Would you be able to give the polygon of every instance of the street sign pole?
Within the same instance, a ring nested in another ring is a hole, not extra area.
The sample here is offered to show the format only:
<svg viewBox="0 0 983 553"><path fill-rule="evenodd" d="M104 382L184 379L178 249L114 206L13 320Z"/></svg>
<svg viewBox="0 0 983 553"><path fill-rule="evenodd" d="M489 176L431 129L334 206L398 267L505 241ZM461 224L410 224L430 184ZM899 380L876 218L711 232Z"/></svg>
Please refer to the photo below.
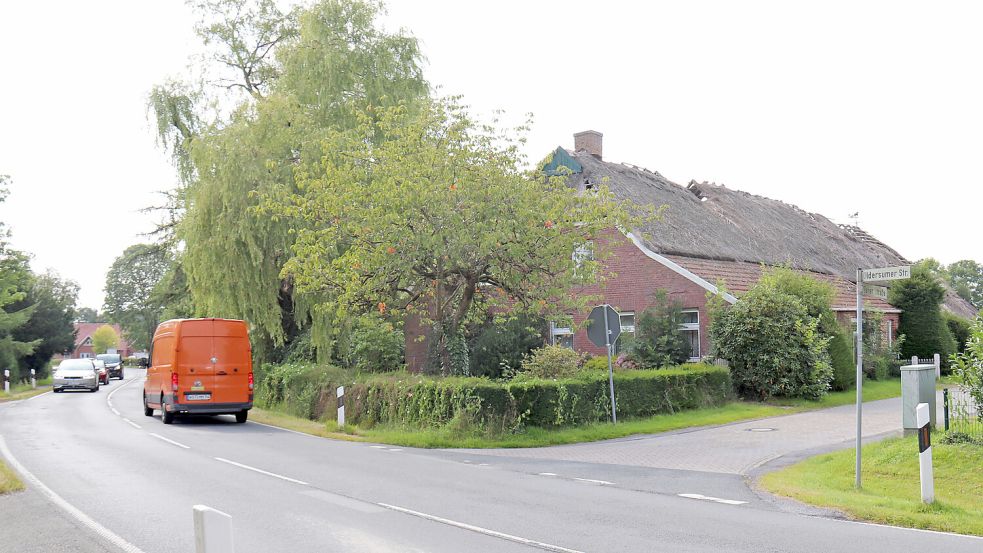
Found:
<svg viewBox="0 0 983 553"><path fill-rule="evenodd" d="M614 392L613 375L612 352L611 339L610 341L611 331L608 322L607 310L609 306L605 305L605 314L604 318L605 328L606 348L608 360L609 374L609 381L612 415L612 422L617 424L616 411L616 401Z"/></svg>
<svg viewBox="0 0 983 553"><path fill-rule="evenodd" d="M858 268L857 272L856 311L856 375L856 432L855 487L861 489L861 452L862 430L862 362L863 298L862 294L863 288L863 268Z"/></svg>

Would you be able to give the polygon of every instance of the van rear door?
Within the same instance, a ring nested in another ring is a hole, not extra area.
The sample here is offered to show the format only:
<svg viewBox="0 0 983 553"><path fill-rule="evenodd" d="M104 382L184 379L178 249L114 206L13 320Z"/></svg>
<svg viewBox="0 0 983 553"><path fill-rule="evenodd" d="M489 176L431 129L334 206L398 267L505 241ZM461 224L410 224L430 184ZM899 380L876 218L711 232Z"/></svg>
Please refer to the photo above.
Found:
<svg viewBox="0 0 983 553"><path fill-rule="evenodd" d="M215 321L213 343L214 379L217 396L216 402L223 403L243 403L251 401L248 385L248 376L251 371L251 352L247 329L245 323L241 321Z"/></svg>
<svg viewBox="0 0 983 553"><path fill-rule="evenodd" d="M209 403L215 401L215 368L211 360L214 356L213 334L214 320L191 320L183 321L179 330L178 359L179 392L180 396L177 400L181 403Z"/></svg>

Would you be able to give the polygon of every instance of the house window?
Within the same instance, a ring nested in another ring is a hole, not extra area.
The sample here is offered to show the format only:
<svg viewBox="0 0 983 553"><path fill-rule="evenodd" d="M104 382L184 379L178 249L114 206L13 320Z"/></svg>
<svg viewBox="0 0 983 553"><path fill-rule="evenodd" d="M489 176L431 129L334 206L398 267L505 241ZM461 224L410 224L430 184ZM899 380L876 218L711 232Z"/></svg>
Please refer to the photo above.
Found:
<svg viewBox="0 0 983 553"><path fill-rule="evenodd" d="M575 265L574 275L581 276L579 273L585 263L594 260L594 251L593 242L588 241L576 247L572 255L572 259Z"/></svg>
<svg viewBox="0 0 983 553"><path fill-rule="evenodd" d="M682 321L680 325L680 329L690 348L690 360L699 360L701 356L700 343L700 335L699 312L695 309L686 309L682 311Z"/></svg>
<svg viewBox="0 0 983 553"><path fill-rule="evenodd" d="M621 333L615 344L614 353L619 354L627 351L628 347L635 338L635 312L620 312L620 317Z"/></svg>
<svg viewBox="0 0 983 553"><path fill-rule="evenodd" d="M551 334L551 345L557 345L573 349L573 333L570 327L559 327L554 324L556 323L550 322Z"/></svg>
<svg viewBox="0 0 983 553"><path fill-rule="evenodd" d="M80 358L84 359L93 357L93 355L92 353L88 353L82 352L84 353L80 353Z"/></svg>
<svg viewBox="0 0 983 553"><path fill-rule="evenodd" d="M85 339L82 344L84 346L91 346L93 342L91 336Z"/></svg>

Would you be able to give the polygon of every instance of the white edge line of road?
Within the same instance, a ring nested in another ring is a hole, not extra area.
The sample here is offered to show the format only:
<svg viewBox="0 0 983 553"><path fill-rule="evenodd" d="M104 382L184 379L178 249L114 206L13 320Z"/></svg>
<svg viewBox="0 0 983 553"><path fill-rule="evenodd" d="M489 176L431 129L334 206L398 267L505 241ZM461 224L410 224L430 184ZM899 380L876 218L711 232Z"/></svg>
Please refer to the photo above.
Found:
<svg viewBox="0 0 983 553"><path fill-rule="evenodd" d="M826 520L832 520L837 522L876 527L881 528L910 531L959 538L963 538L983 541L983 536L979 536L940 531L925 529L896 526L856 520L852 520L826 517L817 515L809 515L815 518L820 518Z"/></svg>
<svg viewBox="0 0 983 553"><path fill-rule="evenodd" d="M110 530L103 526L75 507L45 485L14 458L7 446L2 436L0 436L0 452L17 471L35 488L54 504L61 508L78 521L125 552L130 553L144 553L140 548L132 544Z"/></svg>
<svg viewBox="0 0 983 553"><path fill-rule="evenodd" d="M272 425L254 421L250 420L247 424L254 424L298 435L303 436L310 438L321 439L320 437L302 432L297 431Z"/></svg>
<svg viewBox="0 0 983 553"><path fill-rule="evenodd" d="M123 418L123 421L137 429L141 429L143 428L139 425L133 422L129 419L127 418Z"/></svg>
<svg viewBox="0 0 983 553"><path fill-rule="evenodd" d="M215 460L242 468L248 470L283 480L305 486L309 486L310 484L306 482L267 471L254 467L219 457L214 457Z"/></svg>
<svg viewBox="0 0 983 553"><path fill-rule="evenodd" d="M583 552L512 535L440 517L435 516L401 507L379 502L378 505L387 509L444 524L485 535L502 539L525 545L559 553L583 553Z"/></svg>
<svg viewBox="0 0 983 553"><path fill-rule="evenodd" d="M191 449L191 447L180 443L153 432L148 432L149 435L166 442L184 449Z"/></svg>
<svg viewBox="0 0 983 553"><path fill-rule="evenodd" d="M31 397L26 400L27 401L31 401L45 395L50 394L53 392L50 390Z"/></svg>

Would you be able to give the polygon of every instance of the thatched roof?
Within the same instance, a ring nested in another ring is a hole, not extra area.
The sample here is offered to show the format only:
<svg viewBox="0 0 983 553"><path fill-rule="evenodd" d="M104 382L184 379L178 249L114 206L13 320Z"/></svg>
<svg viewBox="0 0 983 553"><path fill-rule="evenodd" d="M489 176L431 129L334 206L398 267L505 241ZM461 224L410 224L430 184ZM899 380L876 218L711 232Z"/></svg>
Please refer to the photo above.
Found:
<svg viewBox="0 0 983 553"><path fill-rule="evenodd" d="M686 187L673 183L657 172L626 164L606 162L584 151L561 150L557 151L569 155L579 166L580 171L568 177L568 183L581 189L605 183L617 197L642 205L668 206L662 219L637 230L646 248L663 255L773 265L788 265L797 269L832 275L855 282L856 269L902 265L911 263L894 250L857 227L837 225L822 215L807 212L793 205L714 184L690 182ZM946 302L947 309L963 316L975 316L975 309L961 298L950 293Z"/></svg>

